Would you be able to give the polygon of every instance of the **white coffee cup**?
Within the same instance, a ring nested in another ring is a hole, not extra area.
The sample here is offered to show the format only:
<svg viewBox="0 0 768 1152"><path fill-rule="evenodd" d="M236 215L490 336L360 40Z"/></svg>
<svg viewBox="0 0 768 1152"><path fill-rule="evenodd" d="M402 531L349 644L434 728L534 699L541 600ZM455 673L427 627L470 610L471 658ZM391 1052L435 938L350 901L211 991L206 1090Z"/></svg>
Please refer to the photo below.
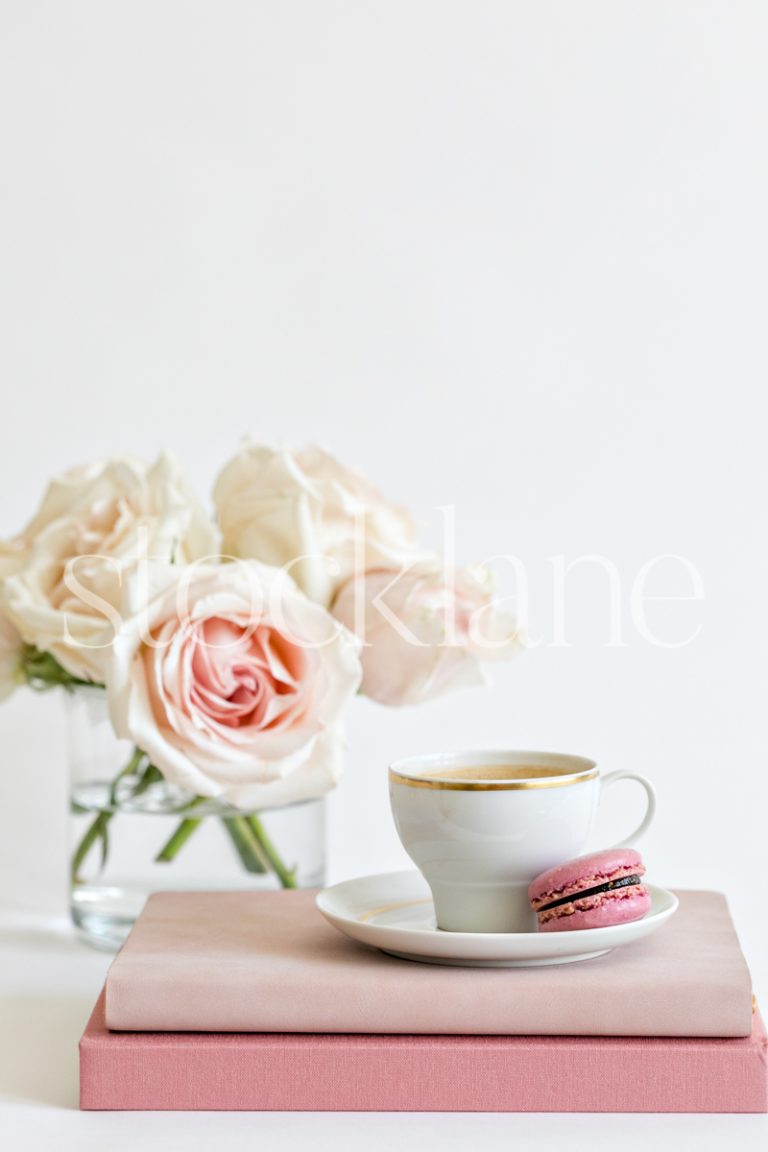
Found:
<svg viewBox="0 0 768 1152"><path fill-rule="evenodd" d="M392 763L389 772L390 801L397 830L404 848L424 876L432 892L438 927L450 931L487 932L535 931L535 919L527 900L527 886L538 873L586 852L602 790L623 779L637 781L646 791L647 807L639 827L616 847L630 846L646 831L655 813L655 793L648 779L633 772L615 771L601 777L595 761L568 754L521 751L474 751L417 756Z"/></svg>

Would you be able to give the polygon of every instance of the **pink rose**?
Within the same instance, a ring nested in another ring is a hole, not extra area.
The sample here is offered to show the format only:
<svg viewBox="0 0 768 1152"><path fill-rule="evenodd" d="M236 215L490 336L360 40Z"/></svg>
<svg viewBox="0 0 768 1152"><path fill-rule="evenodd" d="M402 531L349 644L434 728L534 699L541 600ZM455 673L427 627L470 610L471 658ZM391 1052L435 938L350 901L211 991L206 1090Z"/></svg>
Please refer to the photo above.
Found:
<svg viewBox="0 0 768 1152"><path fill-rule="evenodd" d="M320 606L305 599L285 573L251 560L231 563L169 567L163 574L161 587L126 620L115 638L106 684L111 716L116 732L141 747L168 780L201 795L216 797L243 809L256 809L318 796L334 786L343 768L343 744L340 719L344 706L357 689L361 678L357 641Z"/></svg>
<svg viewBox="0 0 768 1152"><path fill-rule="evenodd" d="M377 568L345 583L332 606L333 615L365 642L360 656L363 669L362 693L385 705L417 704L455 687L487 682L480 661L508 656L520 640L515 622L494 603L489 571L481 568L444 570L438 560L419 562L401 570Z"/></svg>

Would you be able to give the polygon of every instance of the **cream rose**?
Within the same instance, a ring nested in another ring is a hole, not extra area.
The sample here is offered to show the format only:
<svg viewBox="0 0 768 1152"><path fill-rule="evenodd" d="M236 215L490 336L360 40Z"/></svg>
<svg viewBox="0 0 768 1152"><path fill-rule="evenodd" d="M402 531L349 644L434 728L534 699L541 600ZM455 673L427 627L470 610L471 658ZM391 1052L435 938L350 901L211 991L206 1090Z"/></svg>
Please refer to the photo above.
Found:
<svg viewBox="0 0 768 1152"><path fill-rule="evenodd" d="M4 581L8 615L26 642L53 654L62 666L74 676L102 683L111 642L119 623L121 588L126 571L141 561L188 562L217 552L217 536L204 510L190 490L177 462L165 453L151 467L123 458L74 469L51 483L38 513L14 543L27 551L22 571Z"/></svg>
<svg viewBox="0 0 768 1152"><path fill-rule="evenodd" d="M0 547L0 700L5 700L24 679L21 666L24 642L17 628L8 615L5 594L5 583L8 577L13 576L23 568L27 557L27 548L21 543L9 543L1 542Z"/></svg>
<svg viewBox="0 0 768 1152"><path fill-rule="evenodd" d="M417 704L455 687L487 682L480 661L508 656L518 644L518 631L514 620L494 603L491 573L485 568L444 569L437 558L400 569L377 569L350 580L341 589L332 607L333 615L365 642L361 654L364 694L386 705Z"/></svg>
<svg viewBox="0 0 768 1152"><path fill-rule="evenodd" d="M328 606L340 585L355 572L377 566L394 566L417 556L414 527L407 512L385 501L367 479L345 467L320 447L311 445L295 452L249 443L224 467L215 484L214 497L223 537L222 545L225 555L256 558L279 567L288 566L291 575L309 598Z"/></svg>
<svg viewBox="0 0 768 1152"><path fill-rule="evenodd" d="M339 721L345 704L358 688L361 676L357 641L321 607L304 597L285 573L250 560L221 564L198 564L183 568L169 568L147 604L138 596L136 614L126 618L113 646L106 684L114 730L140 747L169 781L204 796L217 797L242 809L254 810L318 796L335 786L343 766L343 740Z"/></svg>

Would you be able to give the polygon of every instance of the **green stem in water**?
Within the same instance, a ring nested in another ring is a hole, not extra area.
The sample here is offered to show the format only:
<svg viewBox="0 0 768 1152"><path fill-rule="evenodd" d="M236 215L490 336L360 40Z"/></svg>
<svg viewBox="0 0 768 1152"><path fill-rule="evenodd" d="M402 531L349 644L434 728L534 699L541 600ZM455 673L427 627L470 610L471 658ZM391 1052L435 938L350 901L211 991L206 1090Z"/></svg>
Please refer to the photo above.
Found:
<svg viewBox="0 0 768 1152"><path fill-rule="evenodd" d="M145 769L137 785L130 794L130 799L134 798L145 793L152 784L162 781L164 778L162 774L151 762Z"/></svg>
<svg viewBox="0 0 768 1152"><path fill-rule="evenodd" d="M196 830L202 822L202 817L190 817L181 820L173 833L160 851L155 857L155 862L162 863L171 862L179 851ZM190 810L204 802L205 797L195 797L186 807Z"/></svg>
<svg viewBox="0 0 768 1152"><path fill-rule="evenodd" d="M196 830L201 823L203 818L186 818L180 822L173 834L155 857L155 862L160 863L171 862L179 851Z"/></svg>
<svg viewBox="0 0 768 1152"><path fill-rule="evenodd" d="M71 867L71 878L74 885L84 882L79 872L93 845L100 841L102 845L102 868L106 862L108 825L115 814L114 810L101 810L96 815L84 834L73 855ZM162 779L162 775L154 765L149 763L131 796L137 796L143 793L154 783ZM129 769L135 771L144 755L136 748L129 762L114 781L110 793L110 802L114 804L114 791L120 778L128 773Z"/></svg>
<svg viewBox="0 0 768 1152"><path fill-rule="evenodd" d="M274 872L283 888L297 888L296 869L286 868L257 814L232 817L222 817L222 822L228 833L245 868L252 873ZM130 759L114 779L109 794L111 809L99 811L87 829L76 849L72 859L71 872L73 885L83 883L80 873L81 867L94 845L100 841L102 848L102 868L106 861L108 842L108 826L115 813L118 783L125 777L137 774L146 755L136 747ZM170 863L200 826L204 818L191 816L182 819L171 836L163 846L155 858L157 863ZM129 798L140 796L154 783L164 779L156 767L149 762ZM205 801L205 797L195 797L187 807L191 809Z"/></svg>
<svg viewBox="0 0 768 1152"><path fill-rule="evenodd" d="M270 864L253 835L244 817L222 817L221 821L231 839L243 865L249 872L261 874L271 870ZM180 850L201 824L203 818L190 817L181 820L171 836L157 855L154 861L164 863L171 862ZM205 798L197 797L187 806L191 808L203 802Z"/></svg>
<svg viewBox="0 0 768 1152"><path fill-rule="evenodd" d="M255 841L245 818L245 817L222 818L222 822L232 841L244 867L251 873L262 873L270 871L270 862L261 850L261 846Z"/></svg>
<svg viewBox="0 0 768 1152"><path fill-rule="evenodd" d="M271 871L277 876L283 888L297 888L295 869L287 869L258 816L253 814L234 817L222 817L222 823L230 837L243 865L249 872L262 874ZM191 817L181 821L172 835L156 858L156 862L170 862L201 824L202 818ZM204 799L198 798L197 803Z"/></svg>
<svg viewBox="0 0 768 1152"><path fill-rule="evenodd" d="M73 856L71 866L71 876L73 885L83 883L80 874L80 868L91 849L98 841L102 841L102 862L106 855L106 848L107 826L113 814L112 812L100 811L89 826L79 844Z"/></svg>
<svg viewBox="0 0 768 1152"><path fill-rule="evenodd" d="M260 819L255 813L244 818L269 863L271 869L279 879L283 888L292 889L297 888L296 877L296 868L288 869L278 854Z"/></svg>
<svg viewBox="0 0 768 1152"><path fill-rule="evenodd" d="M143 760L145 755L140 749L135 748L133 754L128 762L115 778L110 789L110 805L117 805L117 790L120 780L129 775L136 775Z"/></svg>

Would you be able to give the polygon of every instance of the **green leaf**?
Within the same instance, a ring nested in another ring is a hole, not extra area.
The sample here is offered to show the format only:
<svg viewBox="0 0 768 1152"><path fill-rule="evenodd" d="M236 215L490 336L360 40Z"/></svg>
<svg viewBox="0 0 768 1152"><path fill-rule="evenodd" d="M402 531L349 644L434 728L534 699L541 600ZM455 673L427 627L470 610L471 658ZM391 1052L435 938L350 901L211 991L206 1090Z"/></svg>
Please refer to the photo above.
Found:
<svg viewBox="0 0 768 1152"><path fill-rule="evenodd" d="M33 645L25 645L21 659L21 670L28 684L37 691L46 691L56 687L62 687L68 691L73 691L78 687L104 688L100 684L74 676L63 668L51 653L39 649Z"/></svg>

